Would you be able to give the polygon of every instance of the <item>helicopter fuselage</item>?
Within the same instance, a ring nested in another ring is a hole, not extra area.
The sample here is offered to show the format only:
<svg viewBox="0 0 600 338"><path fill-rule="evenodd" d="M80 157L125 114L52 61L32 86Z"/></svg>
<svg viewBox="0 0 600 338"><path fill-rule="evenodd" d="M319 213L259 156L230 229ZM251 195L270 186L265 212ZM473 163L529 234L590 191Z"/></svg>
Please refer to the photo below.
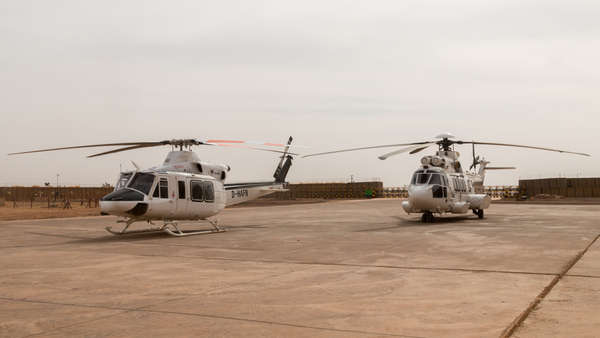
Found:
<svg viewBox="0 0 600 338"><path fill-rule="evenodd" d="M491 200L489 196L480 192L483 182L485 171L485 165L480 168L480 173L464 172L458 160L459 152L439 150L435 156L426 156L421 161L422 165L413 175L408 190L408 200L402 202L402 207L408 213L436 213L440 214L447 213L463 214L470 210L477 211L486 209L490 206Z"/></svg>
<svg viewBox="0 0 600 338"><path fill-rule="evenodd" d="M146 172L122 173L119 183L128 180L119 186L111 193L105 196L100 202L101 211L104 213L139 220L203 220L215 215L228 206L255 199L260 197L283 189L283 183L269 182L263 182L236 184L225 184L212 176L179 172L162 172L144 171Z"/></svg>
<svg viewBox="0 0 600 338"><path fill-rule="evenodd" d="M232 184L224 184L227 174L230 169L228 165L202 162L193 151L171 151L163 162L162 166L151 168L145 171L138 171L122 172L112 193L102 198L100 204L102 213L140 220L199 220L214 216L227 206L255 199L260 197L283 189L283 182L259 182Z"/></svg>
<svg viewBox="0 0 600 338"><path fill-rule="evenodd" d="M118 189L103 198L100 202L100 206L103 213L124 217L148 220L192 220L205 219L218 213L226 206L226 198L223 184L213 177L205 175L175 172L136 172L125 186Z"/></svg>

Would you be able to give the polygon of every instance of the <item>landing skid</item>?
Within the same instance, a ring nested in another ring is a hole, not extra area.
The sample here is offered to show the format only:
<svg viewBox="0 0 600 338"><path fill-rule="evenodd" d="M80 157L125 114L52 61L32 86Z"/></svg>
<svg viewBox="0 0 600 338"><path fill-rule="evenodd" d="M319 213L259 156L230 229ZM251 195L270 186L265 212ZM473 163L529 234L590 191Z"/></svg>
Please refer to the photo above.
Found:
<svg viewBox="0 0 600 338"><path fill-rule="evenodd" d="M129 226L134 223L143 220L130 219L126 220L121 220L116 222L121 223L126 223L125 227L122 230L118 231L113 230L109 225L105 229L110 233L114 235L120 235L150 233L166 233L173 236L180 237L205 234L225 232L227 230L218 226L218 220L206 220L212 225L213 229L203 230L180 230L176 222L165 221L163 225L158 227L153 227L145 229L135 230L128 230ZM149 222L147 223L154 224Z"/></svg>

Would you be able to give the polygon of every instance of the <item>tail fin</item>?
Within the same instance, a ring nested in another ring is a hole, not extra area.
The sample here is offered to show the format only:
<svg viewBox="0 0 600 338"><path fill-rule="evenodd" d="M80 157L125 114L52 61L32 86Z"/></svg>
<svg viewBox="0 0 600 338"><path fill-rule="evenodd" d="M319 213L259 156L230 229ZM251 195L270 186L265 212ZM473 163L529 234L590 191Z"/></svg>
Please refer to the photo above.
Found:
<svg viewBox="0 0 600 338"><path fill-rule="evenodd" d="M276 183L284 183L289 170L292 164L293 157L289 153L289 149L291 144L293 140L292 136L290 136L287 143L280 161L277 167L273 176Z"/></svg>
<svg viewBox="0 0 600 338"><path fill-rule="evenodd" d="M490 162L488 161L482 160L478 163L480 164L478 172L478 175L482 177L483 178L485 177L485 173L488 168L487 166Z"/></svg>

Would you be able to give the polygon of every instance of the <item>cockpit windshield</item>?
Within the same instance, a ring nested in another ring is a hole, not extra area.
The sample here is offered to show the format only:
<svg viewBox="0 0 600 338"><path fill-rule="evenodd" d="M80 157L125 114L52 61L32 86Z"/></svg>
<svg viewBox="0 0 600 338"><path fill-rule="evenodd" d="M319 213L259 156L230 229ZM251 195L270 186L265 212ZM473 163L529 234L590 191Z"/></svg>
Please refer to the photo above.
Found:
<svg viewBox="0 0 600 338"><path fill-rule="evenodd" d="M437 173L428 173L421 171L417 171L413 176L411 183L411 184L416 185L424 185L428 184L433 185L443 185L441 175Z"/></svg>
<svg viewBox="0 0 600 338"><path fill-rule="evenodd" d="M135 175L127 187L129 188L137 190L147 195L149 193L154 181L155 176L153 174L145 173L136 173Z"/></svg>
<svg viewBox="0 0 600 338"><path fill-rule="evenodd" d="M442 185L442 180L440 175L438 174L431 174L431 177L429 181L429 184L434 185Z"/></svg>
<svg viewBox="0 0 600 338"><path fill-rule="evenodd" d="M130 179L133 174L132 172L122 172L115 186L115 191L125 188Z"/></svg>

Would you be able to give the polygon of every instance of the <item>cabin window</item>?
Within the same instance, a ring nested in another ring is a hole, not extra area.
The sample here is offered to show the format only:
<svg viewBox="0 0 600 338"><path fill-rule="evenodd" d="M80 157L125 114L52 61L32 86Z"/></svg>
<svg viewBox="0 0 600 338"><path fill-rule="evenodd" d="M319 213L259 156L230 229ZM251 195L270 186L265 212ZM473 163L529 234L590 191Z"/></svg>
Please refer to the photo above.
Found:
<svg viewBox="0 0 600 338"><path fill-rule="evenodd" d="M456 191L466 191L467 186L463 179L457 178L456 178L452 181L454 181L454 187Z"/></svg>
<svg viewBox="0 0 600 338"><path fill-rule="evenodd" d="M159 185L157 184L154 190L153 197L154 198L159 198Z"/></svg>
<svg viewBox="0 0 600 338"><path fill-rule="evenodd" d="M433 198L446 198L447 196L447 188L439 185L436 185L432 187L432 194Z"/></svg>
<svg viewBox="0 0 600 338"><path fill-rule="evenodd" d="M214 202L214 188L212 182L203 182L204 198L205 201L208 202Z"/></svg>
<svg viewBox="0 0 600 338"><path fill-rule="evenodd" d="M168 180L165 178L161 178L159 182L160 196L160 198L166 199L164 198L169 198L168 187Z"/></svg>
<svg viewBox="0 0 600 338"><path fill-rule="evenodd" d="M179 199L185 199L186 197L185 186L185 182L183 181L178 181L178 195Z"/></svg>
<svg viewBox="0 0 600 338"><path fill-rule="evenodd" d="M155 178L153 174L143 173L136 173L135 175L127 187L129 188L137 190L147 195L149 193L152 186Z"/></svg>
<svg viewBox="0 0 600 338"><path fill-rule="evenodd" d="M443 183L443 185L447 187L448 186L449 186L448 180L446 176L445 175L441 175Z"/></svg>
<svg viewBox="0 0 600 338"><path fill-rule="evenodd" d="M203 189L203 182L199 181L191 181L191 197L192 201L201 202L204 200Z"/></svg>

